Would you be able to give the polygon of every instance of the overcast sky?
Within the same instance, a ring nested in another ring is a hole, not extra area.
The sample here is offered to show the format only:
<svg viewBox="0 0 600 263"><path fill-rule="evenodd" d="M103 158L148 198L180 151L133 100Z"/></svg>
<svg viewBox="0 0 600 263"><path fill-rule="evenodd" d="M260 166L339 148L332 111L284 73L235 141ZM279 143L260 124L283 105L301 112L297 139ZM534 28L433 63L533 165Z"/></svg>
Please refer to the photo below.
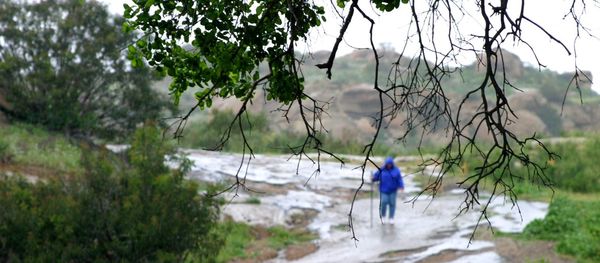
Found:
<svg viewBox="0 0 600 263"><path fill-rule="evenodd" d="M572 0L528 0L526 4L526 15L533 20L538 22L558 38L572 51L576 33L574 23L568 17L564 18ZM401 8L391 13L382 14L373 10L366 1L358 1L363 7L375 20L374 39L377 44L385 43L390 45L398 50L404 46L409 28L410 16L408 8ZM541 62L549 69L560 72L569 72L574 70L574 55L569 56L562 47L552 42L544 33L530 25L523 27L524 35L530 43L534 43L534 47ZM592 88L600 93L600 39L587 36L583 32L577 43L577 62L580 69L591 71L596 80ZM300 46L299 50L309 51L330 50L339 31L341 20L333 11L329 0L322 0L327 10L327 21L321 29L312 32L308 43ZM353 47L364 48L369 47L368 37L369 23L357 14L345 35L345 40L337 54L343 55L353 51ZM593 1L589 1L582 21L592 33L600 37L600 4ZM471 15L457 16L460 21L460 31L465 35L482 32L483 25L477 17L477 10L472 10ZM537 65L534 55L525 44L510 44L502 46L515 54L528 64ZM113 12L122 13L122 5L128 0L100 0L108 5ZM461 58L461 62L466 63L472 62L474 58L472 54L466 53ZM435 42L442 47L449 42L443 38ZM416 43L409 43L408 49L416 50Z"/></svg>

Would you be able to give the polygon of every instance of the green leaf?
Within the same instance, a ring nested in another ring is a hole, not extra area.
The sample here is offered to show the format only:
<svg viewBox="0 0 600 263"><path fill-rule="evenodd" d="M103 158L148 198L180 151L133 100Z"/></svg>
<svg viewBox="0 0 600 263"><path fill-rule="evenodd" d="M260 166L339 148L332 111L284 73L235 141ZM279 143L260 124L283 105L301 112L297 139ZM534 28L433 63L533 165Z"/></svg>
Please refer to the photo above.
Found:
<svg viewBox="0 0 600 263"><path fill-rule="evenodd" d="M176 70L174 68L170 67L167 69L167 74L170 76L175 76L176 74Z"/></svg>
<svg viewBox="0 0 600 263"><path fill-rule="evenodd" d="M129 23L128 22L124 22L122 25L122 32L124 33L128 33L132 31L132 29Z"/></svg>
<svg viewBox="0 0 600 263"><path fill-rule="evenodd" d="M230 80L234 83L237 83L239 79L239 75L238 73L230 72L228 75Z"/></svg>
<svg viewBox="0 0 600 263"><path fill-rule="evenodd" d="M147 0L145 6L145 8L149 8L153 5L154 5L155 0Z"/></svg>
<svg viewBox="0 0 600 263"><path fill-rule="evenodd" d="M248 21L251 23L256 24L258 21L259 20L257 15L255 14L250 15L248 17Z"/></svg>
<svg viewBox="0 0 600 263"><path fill-rule="evenodd" d="M136 44L139 48L143 48L147 46L147 42L145 40L141 39L137 41Z"/></svg>
<svg viewBox="0 0 600 263"><path fill-rule="evenodd" d="M219 93L219 96L223 98L224 98L228 95L229 91L229 89L227 88L222 88Z"/></svg>
<svg viewBox="0 0 600 263"><path fill-rule="evenodd" d="M133 17L131 13L132 9L128 4L123 4L124 12L124 18L128 19Z"/></svg>
<svg viewBox="0 0 600 263"><path fill-rule="evenodd" d="M178 106L180 102L180 100L181 94L179 93L174 93L173 96L173 102L175 106Z"/></svg>
<svg viewBox="0 0 600 263"><path fill-rule="evenodd" d="M207 96L210 91L210 89L204 89L195 93L195 97L197 101L202 102L208 98L208 96Z"/></svg>
<svg viewBox="0 0 600 263"><path fill-rule="evenodd" d="M255 71L253 75L253 81L257 81L260 77L260 73L257 71Z"/></svg>

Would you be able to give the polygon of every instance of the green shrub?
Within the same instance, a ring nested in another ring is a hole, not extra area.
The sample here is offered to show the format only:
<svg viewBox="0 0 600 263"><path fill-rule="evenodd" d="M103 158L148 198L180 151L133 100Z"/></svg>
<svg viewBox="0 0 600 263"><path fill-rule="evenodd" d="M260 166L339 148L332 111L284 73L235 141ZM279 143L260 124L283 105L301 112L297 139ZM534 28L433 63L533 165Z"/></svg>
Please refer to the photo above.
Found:
<svg viewBox="0 0 600 263"><path fill-rule="evenodd" d="M191 255L202 262L214 262L223 241L215 231L218 208L215 200L198 195L198 186L193 182L183 179L186 166L171 172L164 164L164 156L173 152L162 143L159 129L145 126L137 131L129 155L129 163L124 163L108 152L86 152L81 162L86 172L74 178L50 179L43 182L30 183L19 177L5 177L0 180L0 255L0 261L51 262L101 262L180 261Z"/></svg>
<svg viewBox="0 0 600 263"><path fill-rule="evenodd" d="M560 188L572 191L588 193L593 192L600 192L600 167L597 160L600 159L600 137L593 137L580 144L572 143L557 144L552 147L553 152L554 151L561 156L550 164L547 173L553 182Z"/></svg>

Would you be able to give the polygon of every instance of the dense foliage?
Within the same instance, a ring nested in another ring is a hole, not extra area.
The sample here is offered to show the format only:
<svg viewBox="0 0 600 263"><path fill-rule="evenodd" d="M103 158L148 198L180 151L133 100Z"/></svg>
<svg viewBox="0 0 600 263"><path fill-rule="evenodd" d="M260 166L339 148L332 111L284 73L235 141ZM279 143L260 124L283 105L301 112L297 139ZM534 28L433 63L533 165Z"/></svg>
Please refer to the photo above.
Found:
<svg viewBox="0 0 600 263"><path fill-rule="evenodd" d="M147 119L158 119L169 104L167 99L158 95L150 86L152 81L156 79L152 71L141 63L132 68L125 51L128 44L134 42L139 36L134 33L123 33L121 27L124 19L109 13L103 5L95 1L66 0L48 1L9 1L0 1L0 110L13 120L44 125L48 128L74 135L94 136L107 138L124 137Z"/></svg>
<svg viewBox="0 0 600 263"><path fill-rule="evenodd" d="M179 160L180 168L172 172L164 163L165 158L174 152L162 142L159 128L145 127L138 130L128 154L128 162L124 163L108 152L85 152L82 162L86 172L78 176L49 179L33 183L16 176L3 176L0 181L0 261L53 262L100 262L181 261L188 257L207 263L215 260L223 241L215 231L218 209L214 200L198 194L198 186L193 182L184 180L183 176L189 166L188 162Z"/></svg>
<svg viewBox="0 0 600 263"><path fill-rule="evenodd" d="M179 96L189 87L198 87L196 97L201 107L210 107L214 97L235 97L242 100L247 100L254 96L255 84L261 77L257 71L259 64L265 61L269 63L271 74L267 94L268 98L288 103L302 97L302 91L298 90L296 74L290 65L295 60L294 53L288 49L288 40L296 41L305 38L310 28L320 24L324 11L323 7L304 1L196 1L187 0L183 1L135 1L133 6L125 5L125 18L129 19L124 29L138 29L148 33L149 37L140 41L130 50L130 54L138 56L137 61L145 58L159 70L174 78L170 88L178 101ZM183 47L182 43L190 43L192 51ZM287 29L293 28L292 33Z"/></svg>
<svg viewBox="0 0 600 263"><path fill-rule="evenodd" d="M577 192L589 193L600 192L600 166L597 164L600 157L600 137L587 138L583 143L567 143L554 145L553 149L559 154L559 158L551 162L547 170L548 175L559 188Z"/></svg>

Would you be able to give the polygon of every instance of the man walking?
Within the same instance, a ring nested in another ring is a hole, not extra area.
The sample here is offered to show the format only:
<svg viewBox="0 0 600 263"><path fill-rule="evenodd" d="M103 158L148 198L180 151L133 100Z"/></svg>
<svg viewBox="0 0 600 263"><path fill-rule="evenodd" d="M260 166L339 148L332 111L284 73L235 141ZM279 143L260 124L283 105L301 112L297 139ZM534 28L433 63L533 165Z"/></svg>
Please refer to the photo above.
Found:
<svg viewBox="0 0 600 263"><path fill-rule="evenodd" d="M388 157L385 161L384 165L374 174L372 180L380 182L379 188L380 192L380 216L384 224L387 223L394 224L394 217L396 205L397 190L404 191L404 186L400 169L394 165L394 161L392 157ZM386 213L389 207L389 219L386 221Z"/></svg>

